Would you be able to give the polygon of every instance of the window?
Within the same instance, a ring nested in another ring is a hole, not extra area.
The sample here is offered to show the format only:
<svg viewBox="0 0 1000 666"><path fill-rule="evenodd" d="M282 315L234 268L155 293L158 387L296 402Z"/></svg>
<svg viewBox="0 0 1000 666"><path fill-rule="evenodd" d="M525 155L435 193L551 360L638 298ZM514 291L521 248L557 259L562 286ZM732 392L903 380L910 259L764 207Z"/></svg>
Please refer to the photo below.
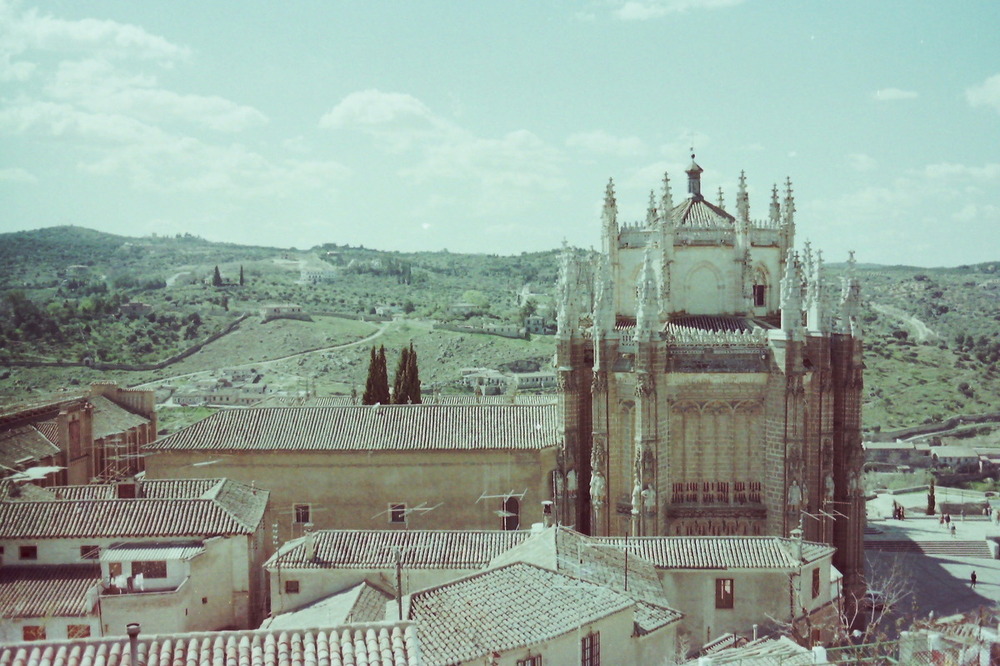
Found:
<svg viewBox="0 0 1000 666"><path fill-rule="evenodd" d="M298 580L286 580L284 585L285 593L288 594L298 594L300 591L300 585Z"/></svg>
<svg viewBox="0 0 1000 666"><path fill-rule="evenodd" d="M307 523L311 522L310 518L311 510L311 504L293 504L294 522L297 523Z"/></svg>
<svg viewBox="0 0 1000 666"><path fill-rule="evenodd" d="M80 559L93 560L99 559L100 551L100 547L96 545L85 545L80 547Z"/></svg>
<svg viewBox="0 0 1000 666"><path fill-rule="evenodd" d="M504 500L501 507L502 529L508 531L518 530L519 524L519 500L513 496Z"/></svg>
<svg viewBox="0 0 1000 666"><path fill-rule="evenodd" d="M542 655L537 655L535 656L530 656L520 659L516 661L517 666L542 666Z"/></svg>
<svg viewBox="0 0 1000 666"><path fill-rule="evenodd" d="M146 579L163 578L167 578L167 567L165 561L133 561L131 568L133 577L142 574Z"/></svg>
<svg viewBox="0 0 1000 666"><path fill-rule="evenodd" d="M753 300L754 306L759 307L765 306L765 285L759 284L754 284L753 287Z"/></svg>
<svg viewBox="0 0 1000 666"><path fill-rule="evenodd" d="M22 632L23 640L27 641L46 640L46 631L44 626L24 625Z"/></svg>
<svg viewBox="0 0 1000 666"><path fill-rule="evenodd" d="M600 637L599 632L595 632L583 637L581 641L581 666L600 666Z"/></svg>
<svg viewBox="0 0 1000 666"><path fill-rule="evenodd" d="M817 598L820 594L821 585L820 568L818 567L812 570L812 598Z"/></svg>
<svg viewBox="0 0 1000 666"><path fill-rule="evenodd" d="M730 609L734 608L734 580L729 578L716 578L715 607L718 609Z"/></svg>
<svg viewBox="0 0 1000 666"><path fill-rule="evenodd" d="M67 628L67 638L69 639L86 638L91 636L91 629L90 625L83 624L83 625L70 624Z"/></svg>
<svg viewBox="0 0 1000 666"><path fill-rule="evenodd" d="M19 551L19 558L22 560L37 560L37 546L31 545L29 546L20 546Z"/></svg>
<svg viewBox="0 0 1000 666"><path fill-rule="evenodd" d="M392 503L389 507L389 523L406 523L406 503Z"/></svg>

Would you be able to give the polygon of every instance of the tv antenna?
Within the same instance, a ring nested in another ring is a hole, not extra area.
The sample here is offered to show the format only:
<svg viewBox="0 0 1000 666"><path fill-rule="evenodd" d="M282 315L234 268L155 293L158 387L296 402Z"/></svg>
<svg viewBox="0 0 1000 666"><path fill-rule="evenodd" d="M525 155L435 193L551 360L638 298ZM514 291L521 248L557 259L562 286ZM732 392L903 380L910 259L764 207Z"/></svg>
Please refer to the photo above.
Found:
<svg viewBox="0 0 1000 666"><path fill-rule="evenodd" d="M507 502L513 498L517 498L520 505L527 493L527 487L523 491L519 492L512 490L504 494L488 494L484 491L476 501L477 504L486 499L502 499L502 508L492 512L502 519L512 518L516 517L519 518L519 514L511 512L506 510Z"/></svg>
<svg viewBox="0 0 1000 666"><path fill-rule="evenodd" d="M442 501L437 504L429 507L425 501L413 507L407 507L402 503L391 503L387 509L376 514L371 517L372 521L380 516L390 514L402 514L404 526L408 526L408 519L411 514L423 515L440 507L443 503Z"/></svg>

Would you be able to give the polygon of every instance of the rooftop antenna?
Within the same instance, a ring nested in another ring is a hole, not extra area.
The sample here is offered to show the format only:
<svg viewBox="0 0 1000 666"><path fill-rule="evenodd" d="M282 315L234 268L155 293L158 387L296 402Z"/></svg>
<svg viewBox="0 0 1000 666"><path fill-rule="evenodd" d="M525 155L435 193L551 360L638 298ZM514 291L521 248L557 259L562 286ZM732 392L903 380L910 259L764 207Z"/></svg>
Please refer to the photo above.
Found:
<svg viewBox="0 0 1000 666"><path fill-rule="evenodd" d="M502 507L506 507L508 501L512 498L517 498L520 505L527 493L527 487L519 493L512 489L504 494L488 494L484 491L476 501L477 504L486 499L502 499ZM517 517L519 515L508 511L504 508L492 512L502 519Z"/></svg>
<svg viewBox="0 0 1000 666"><path fill-rule="evenodd" d="M399 513L403 515L404 519L404 529L408 528L408 519L411 514L416 514L423 515L440 507L444 502L440 502L433 506L428 507L426 502L421 502L419 505L407 508L398 508L405 505L401 503L391 503L387 509L376 514L371 517L373 520L383 515L395 513Z"/></svg>

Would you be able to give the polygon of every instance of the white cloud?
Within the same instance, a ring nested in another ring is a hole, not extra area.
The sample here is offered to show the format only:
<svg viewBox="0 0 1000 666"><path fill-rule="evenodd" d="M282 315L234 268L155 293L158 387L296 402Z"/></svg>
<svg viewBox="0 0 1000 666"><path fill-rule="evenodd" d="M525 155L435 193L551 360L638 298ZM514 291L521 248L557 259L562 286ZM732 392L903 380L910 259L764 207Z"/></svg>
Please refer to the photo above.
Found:
<svg viewBox="0 0 1000 666"><path fill-rule="evenodd" d="M41 14L34 8L16 17L15 22L8 27L8 42L20 50L31 49L68 53L80 52L91 53L97 52L120 57L149 59L169 61L190 57L190 48L172 43L164 37L151 34L139 26L98 19L66 20Z"/></svg>
<svg viewBox="0 0 1000 666"><path fill-rule="evenodd" d="M37 183L38 179L35 175L22 168L17 167L0 169L0 182L5 182L25 184Z"/></svg>
<svg viewBox="0 0 1000 666"><path fill-rule="evenodd" d="M988 78L980 84L971 87L966 90L966 98L969 104L974 107L983 106L991 107L1000 113L1000 73Z"/></svg>
<svg viewBox="0 0 1000 666"><path fill-rule="evenodd" d="M918 97L918 93L914 91L903 90L898 88L886 88L875 91L872 96L875 100L882 101L896 101L900 100L913 99Z"/></svg>
<svg viewBox="0 0 1000 666"><path fill-rule="evenodd" d="M395 124L427 123L433 125L438 121L431 112L422 102L410 95L401 93L384 93L376 89L370 89L349 94L329 112L320 119L320 127L336 129L355 127L368 127Z"/></svg>
<svg viewBox="0 0 1000 666"><path fill-rule="evenodd" d="M876 160L868 155L863 153L853 153L847 155L848 162L851 168L857 171L863 172L870 171L876 168L877 164Z"/></svg>
<svg viewBox="0 0 1000 666"><path fill-rule="evenodd" d="M646 147L643 141L637 137L618 137L601 130L573 134L566 139L567 146L602 155L612 155L625 157L639 155L645 152Z"/></svg>
<svg viewBox="0 0 1000 666"><path fill-rule="evenodd" d="M157 87L157 79L151 75L126 74L107 61L95 59L80 61L67 61L60 64L52 82L46 88L52 98L72 102L89 111L101 113L115 113L154 123L178 120L219 131L236 132L266 124L267 118L256 109L235 103L222 97L181 94Z"/></svg>
<svg viewBox="0 0 1000 666"><path fill-rule="evenodd" d="M729 7L741 4L744 0L629 0L618 4L613 13L619 20L647 20L660 18L669 14L702 9L713 9Z"/></svg>

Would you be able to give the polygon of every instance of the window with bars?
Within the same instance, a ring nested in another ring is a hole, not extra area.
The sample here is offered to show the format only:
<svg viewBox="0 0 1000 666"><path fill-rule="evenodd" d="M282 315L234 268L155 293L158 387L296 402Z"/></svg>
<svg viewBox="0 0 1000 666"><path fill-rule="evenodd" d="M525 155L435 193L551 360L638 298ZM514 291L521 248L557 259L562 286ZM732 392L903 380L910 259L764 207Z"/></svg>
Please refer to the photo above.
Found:
<svg viewBox="0 0 1000 666"><path fill-rule="evenodd" d="M293 504L294 522L297 523L303 524L311 522L311 504Z"/></svg>
<svg viewBox="0 0 1000 666"><path fill-rule="evenodd" d="M600 636L599 632L594 632L584 636L581 640L581 666L600 666Z"/></svg>
<svg viewBox="0 0 1000 666"><path fill-rule="evenodd" d="M688 482L686 485L686 502L697 503L699 499L698 496L698 492L699 486L698 482Z"/></svg>
<svg viewBox="0 0 1000 666"><path fill-rule="evenodd" d="M24 641L29 641L46 640L46 630L44 626L34 625L25 625L22 629L22 636Z"/></svg>
<svg viewBox="0 0 1000 666"><path fill-rule="evenodd" d="M542 666L542 655L533 655L535 656L530 656L520 659L516 661L517 666Z"/></svg>
<svg viewBox="0 0 1000 666"><path fill-rule="evenodd" d="M738 481L733 483L734 489L734 498L736 503L741 504L747 503L748 499L746 488L746 483L742 481Z"/></svg>
<svg viewBox="0 0 1000 666"><path fill-rule="evenodd" d="M820 568L818 567L812 570L812 598L816 598L820 595L821 587L821 575Z"/></svg>
<svg viewBox="0 0 1000 666"><path fill-rule="evenodd" d="M672 486L671 503L680 503L684 501L684 483L673 483Z"/></svg>
<svg viewBox="0 0 1000 666"><path fill-rule="evenodd" d="M761 490L762 484L758 481L753 481L749 483L749 501L752 503L761 503Z"/></svg>
<svg viewBox="0 0 1000 666"><path fill-rule="evenodd" d="M97 560L100 556L100 547L96 545L85 545L80 547L80 558L87 560Z"/></svg>

